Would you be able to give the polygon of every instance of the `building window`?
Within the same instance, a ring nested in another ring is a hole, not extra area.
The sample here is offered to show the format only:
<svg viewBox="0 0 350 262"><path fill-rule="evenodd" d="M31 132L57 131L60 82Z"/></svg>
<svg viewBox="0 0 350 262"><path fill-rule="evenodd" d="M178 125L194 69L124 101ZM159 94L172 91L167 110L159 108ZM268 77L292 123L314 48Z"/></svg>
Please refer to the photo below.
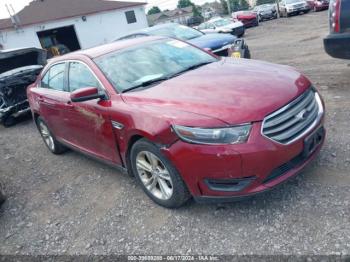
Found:
<svg viewBox="0 0 350 262"><path fill-rule="evenodd" d="M136 18L135 13L132 9L132 11L126 11L125 14L127 21L128 24L134 23L136 22Z"/></svg>

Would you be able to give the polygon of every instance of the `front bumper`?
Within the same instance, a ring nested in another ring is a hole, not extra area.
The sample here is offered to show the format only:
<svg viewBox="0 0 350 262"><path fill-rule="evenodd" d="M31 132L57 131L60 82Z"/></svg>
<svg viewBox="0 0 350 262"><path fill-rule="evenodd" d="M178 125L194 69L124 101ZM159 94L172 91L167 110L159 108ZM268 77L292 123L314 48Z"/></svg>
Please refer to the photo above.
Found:
<svg viewBox="0 0 350 262"><path fill-rule="evenodd" d="M337 33L333 34L329 34L324 40L324 43L325 51L331 56L335 58L348 59L350 59L350 33Z"/></svg>
<svg viewBox="0 0 350 262"><path fill-rule="evenodd" d="M265 20L272 19L276 17L277 17L277 13L275 12L276 13L270 12L272 13L259 13L259 16L261 20Z"/></svg>
<svg viewBox="0 0 350 262"><path fill-rule="evenodd" d="M304 6L306 7L296 8L292 8L287 10L288 15L292 15L302 13L309 12L311 10L309 6Z"/></svg>
<svg viewBox="0 0 350 262"><path fill-rule="evenodd" d="M244 26L240 26L240 27L233 28L231 32L231 34L236 35L234 36L240 37L244 35L245 31L245 30Z"/></svg>
<svg viewBox="0 0 350 262"><path fill-rule="evenodd" d="M202 202L221 201L228 201L237 200L263 192L272 188L278 185L299 173L317 154L320 150L324 141L324 135L313 153L301 159L301 155L304 150L304 139L323 126L323 116L321 120L315 128L297 141L289 145L281 145L261 135L261 122L253 124L250 137L247 143L242 144L213 146L188 144L179 140L169 148L163 149L163 153L172 161L182 176L195 200ZM228 181L227 185L220 184L216 187L216 181ZM231 183L232 182L236 183L236 187ZM243 184L239 181L245 181Z"/></svg>

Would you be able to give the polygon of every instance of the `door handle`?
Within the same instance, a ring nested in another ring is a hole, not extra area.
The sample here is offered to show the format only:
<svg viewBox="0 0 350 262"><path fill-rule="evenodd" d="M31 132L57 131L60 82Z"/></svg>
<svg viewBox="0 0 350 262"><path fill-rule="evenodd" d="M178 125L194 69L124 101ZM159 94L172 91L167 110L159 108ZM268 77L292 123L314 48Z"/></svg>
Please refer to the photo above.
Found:
<svg viewBox="0 0 350 262"><path fill-rule="evenodd" d="M41 96L39 96L38 101L40 102L44 102L45 101L43 97Z"/></svg>

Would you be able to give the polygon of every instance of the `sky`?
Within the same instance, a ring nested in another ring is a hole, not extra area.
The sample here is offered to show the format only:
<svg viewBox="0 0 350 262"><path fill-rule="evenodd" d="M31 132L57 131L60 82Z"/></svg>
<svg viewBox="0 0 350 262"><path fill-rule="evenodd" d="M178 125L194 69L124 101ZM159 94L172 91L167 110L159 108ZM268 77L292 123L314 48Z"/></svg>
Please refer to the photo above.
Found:
<svg viewBox="0 0 350 262"><path fill-rule="evenodd" d="M9 17L9 15L6 9L5 4L11 4L16 12L20 11L22 9L32 1L30 0L0 0L0 18L4 18ZM177 0L144 0L146 2L148 3L146 7L146 11L147 10L153 6L158 6L162 10L167 9L171 9L169 10L176 8L177 2ZM195 4L200 5L204 4L206 2L212 2L216 0L192 0ZM139 2L143 1L143 0L122 0L123 1L134 1Z"/></svg>

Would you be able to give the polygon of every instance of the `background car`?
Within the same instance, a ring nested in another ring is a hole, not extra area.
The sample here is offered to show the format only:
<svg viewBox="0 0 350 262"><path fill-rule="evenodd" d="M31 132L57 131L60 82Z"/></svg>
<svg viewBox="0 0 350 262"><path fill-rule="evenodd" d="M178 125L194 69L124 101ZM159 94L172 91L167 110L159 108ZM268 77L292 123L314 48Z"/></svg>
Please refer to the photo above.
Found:
<svg viewBox="0 0 350 262"><path fill-rule="evenodd" d="M203 18L199 16L192 16L194 17L190 17L187 21L187 26L192 27L197 26L203 22Z"/></svg>
<svg viewBox="0 0 350 262"><path fill-rule="evenodd" d="M211 19L208 21L203 23L198 26L198 30L202 31L204 33L229 33L238 37L242 37L244 35L245 31L244 25L242 22L238 21L234 21L227 19L219 17Z"/></svg>
<svg viewBox="0 0 350 262"><path fill-rule="evenodd" d="M212 52L216 55L221 56L230 56L235 48L235 44L237 37L230 34L222 34L216 33L206 34L198 30L174 23L167 23L139 30L117 39L115 41L119 40L135 38L145 36L149 36L156 35L169 37L176 38L181 40L186 41L194 45ZM241 51L245 54L244 58L250 58L250 51L248 45L244 45L239 47L245 49Z"/></svg>
<svg viewBox="0 0 350 262"><path fill-rule="evenodd" d="M324 40L324 46L327 53L331 56L337 58L350 59L350 0L332 0L330 3L329 13L329 17L330 33Z"/></svg>
<svg viewBox="0 0 350 262"><path fill-rule="evenodd" d="M329 0L306 0L310 7L310 9L316 12L318 11L327 10L329 7Z"/></svg>
<svg viewBox="0 0 350 262"><path fill-rule="evenodd" d="M324 104L320 95L307 78L289 67L254 60L225 58L214 56L188 43L171 38L157 37L144 37L114 43L70 54L51 60L36 81L27 90L34 119L45 144L53 154L64 153L67 147L128 170L134 176L145 193L155 202L165 207L172 208L181 206L192 196L199 201L227 201L269 190L300 172L319 152L325 139L324 120Z"/></svg>
<svg viewBox="0 0 350 262"><path fill-rule="evenodd" d="M256 13L252 11L240 11L232 13L232 18L235 20L241 21L244 25L246 28L251 27L258 26L259 24L259 19Z"/></svg>
<svg viewBox="0 0 350 262"><path fill-rule="evenodd" d="M34 82L46 63L46 50L35 48L22 48L18 49L4 50L0 51L0 122L6 127L13 126L16 122L16 118L29 112L29 105L27 100L26 91L27 86Z"/></svg>
<svg viewBox="0 0 350 262"><path fill-rule="evenodd" d="M255 7L254 7L253 11L258 15L259 21L262 21L272 19L276 19L277 17L277 9L275 4L262 4L264 5L259 5Z"/></svg>
<svg viewBox="0 0 350 262"><path fill-rule="evenodd" d="M310 11L310 7L308 3L306 1L302 0L282 0L279 4L279 9L280 17L288 17L292 15L295 15L303 13L307 13Z"/></svg>

